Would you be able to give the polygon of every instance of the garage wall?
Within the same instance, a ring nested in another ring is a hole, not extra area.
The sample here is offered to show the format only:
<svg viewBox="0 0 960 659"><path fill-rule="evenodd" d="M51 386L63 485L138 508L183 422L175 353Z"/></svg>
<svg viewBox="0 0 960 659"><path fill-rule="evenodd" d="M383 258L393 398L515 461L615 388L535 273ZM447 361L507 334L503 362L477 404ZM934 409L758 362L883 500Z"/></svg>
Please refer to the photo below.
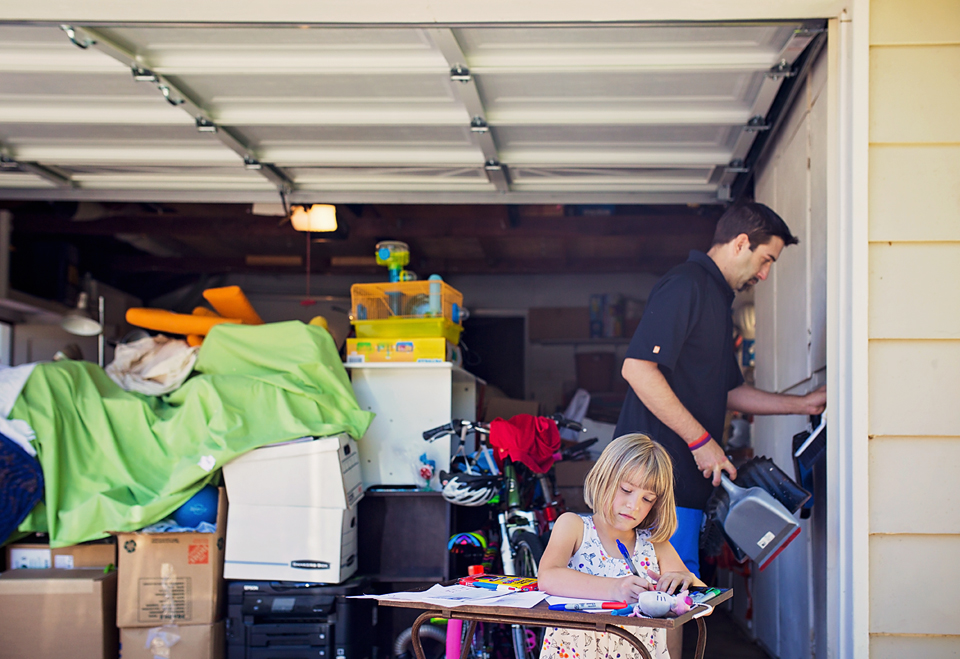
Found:
<svg viewBox="0 0 960 659"><path fill-rule="evenodd" d="M654 274L636 274L457 276L446 280L464 295L464 305L473 313L491 316L525 316L531 307L587 307L591 293L616 294L644 301L658 278ZM315 275L311 281L311 294L316 297L333 297L305 307L302 303L306 287L305 277L237 275L208 282L207 286L238 285L242 287L261 316L268 322L295 319L306 321L319 314L328 318L333 336L342 341L349 329L350 286L362 280L357 277ZM564 388L569 389L576 380L575 353L583 351L611 351L617 354L616 363L621 363L626 350L626 341L619 345L597 344L585 342L556 345L526 344L526 398L541 401L544 412L551 412L562 403ZM197 301L198 290L184 289L150 302L153 306L175 308L189 312ZM383 278L371 277L363 281L383 281Z"/></svg>
<svg viewBox="0 0 960 659"><path fill-rule="evenodd" d="M755 287L754 296L757 314L756 361L756 385L764 390L796 394L806 393L824 382L826 361L826 183L827 59L824 51L812 68L769 151L759 167L755 187L755 198L776 210L799 238L801 244L784 249L768 280ZM825 588L826 578L825 502L821 496L810 519L801 521L802 534L763 572L755 572L750 583L754 602L752 634L774 656L786 659L826 656ZM769 457L789 474L794 473L790 447L792 436L806 427L809 419L801 416L756 417L753 438L755 453Z"/></svg>
<svg viewBox="0 0 960 659"><path fill-rule="evenodd" d="M953 0L923 0L911 3L873 0L870 7L869 285L869 402L870 656L882 658L906 656L952 657L960 655L960 621L948 589L931 587L927 579L912 579L904 573L935 574L937 583L960 583L960 484L954 470L960 462L960 405L956 404L960 383L960 126L960 4Z"/></svg>

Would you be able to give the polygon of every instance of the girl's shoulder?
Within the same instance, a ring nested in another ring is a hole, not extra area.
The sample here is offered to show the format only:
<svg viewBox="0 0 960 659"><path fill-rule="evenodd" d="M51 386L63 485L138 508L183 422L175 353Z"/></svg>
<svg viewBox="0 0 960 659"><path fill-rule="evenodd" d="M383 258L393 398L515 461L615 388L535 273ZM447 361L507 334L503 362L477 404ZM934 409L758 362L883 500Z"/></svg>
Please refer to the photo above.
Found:
<svg viewBox="0 0 960 659"><path fill-rule="evenodd" d="M570 512L564 512L556 521L551 533L551 537L558 534L575 541L575 546L579 546L584 534L585 525L589 523L590 516L582 516L576 513Z"/></svg>

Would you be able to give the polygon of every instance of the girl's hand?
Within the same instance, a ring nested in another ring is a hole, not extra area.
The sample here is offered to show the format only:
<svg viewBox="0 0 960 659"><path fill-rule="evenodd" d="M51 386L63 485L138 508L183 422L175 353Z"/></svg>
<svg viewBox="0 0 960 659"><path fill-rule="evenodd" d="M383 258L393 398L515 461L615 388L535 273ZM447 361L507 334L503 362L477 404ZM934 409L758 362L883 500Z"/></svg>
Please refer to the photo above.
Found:
<svg viewBox="0 0 960 659"><path fill-rule="evenodd" d="M660 574L652 570L647 570L647 574L656 582L656 590L662 591L672 595L686 589L694 582L696 578L694 574L688 571L666 572Z"/></svg>
<svg viewBox="0 0 960 659"><path fill-rule="evenodd" d="M629 576L613 579L614 585L612 595L615 601L622 601L630 603L637 601L639 594L653 589L653 584L645 578L629 575Z"/></svg>

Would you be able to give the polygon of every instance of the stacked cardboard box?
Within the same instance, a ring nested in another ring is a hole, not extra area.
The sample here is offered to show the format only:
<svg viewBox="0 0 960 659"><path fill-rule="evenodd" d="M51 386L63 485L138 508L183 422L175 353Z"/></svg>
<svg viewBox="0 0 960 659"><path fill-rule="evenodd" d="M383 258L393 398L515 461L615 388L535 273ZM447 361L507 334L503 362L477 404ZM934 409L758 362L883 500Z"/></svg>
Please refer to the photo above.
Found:
<svg viewBox="0 0 960 659"><path fill-rule="evenodd" d="M165 656L171 659L219 659L223 653L224 633L222 592L223 588L223 564L227 508L226 492L220 488L216 528L215 533L117 533L119 561L116 623L120 630L121 658Z"/></svg>
<svg viewBox="0 0 960 659"><path fill-rule="evenodd" d="M66 569L81 568L103 568L116 565L116 543L112 542L93 542L52 549L48 544L32 543L19 543L8 545L6 556L8 569L37 569L60 568Z"/></svg>
<svg viewBox="0 0 960 659"><path fill-rule="evenodd" d="M265 447L250 452L224 466L223 473L231 504L227 524L227 545L224 576L228 579L307 582L333 584L343 582L357 570L357 538L356 505L363 495L359 456L356 442L344 433L319 439L309 438L299 441Z"/></svg>
<svg viewBox="0 0 960 659"><path fill-rule="evenodd" d="M93 569L18 569L0 573L0 659L57 659L69 657L116 659L118 639L116 623L117 572Z"/></svg>

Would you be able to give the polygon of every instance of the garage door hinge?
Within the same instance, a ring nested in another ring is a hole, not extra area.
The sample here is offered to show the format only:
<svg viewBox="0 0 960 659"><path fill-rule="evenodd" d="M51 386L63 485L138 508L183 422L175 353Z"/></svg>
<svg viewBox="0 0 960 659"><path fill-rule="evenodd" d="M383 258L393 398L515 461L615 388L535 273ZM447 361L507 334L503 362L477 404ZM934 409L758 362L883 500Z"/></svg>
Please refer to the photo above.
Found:
<svg viewBox="0 0 960 659"><path fill-rule="evenodd" d="M766 76L774 80L777 80L781 78L787 78L794 77L797 73L790 64L783 60L781 62L770 69L766 72Z"/></svg>
<svg viewBox="0 0 960 659"><path fill-rule="evenodd" d="M750 132L756 132L765 131L770 129L770 124L767 123L764 117L757 115L750 119L744 128L745 131Z"/></svg>

